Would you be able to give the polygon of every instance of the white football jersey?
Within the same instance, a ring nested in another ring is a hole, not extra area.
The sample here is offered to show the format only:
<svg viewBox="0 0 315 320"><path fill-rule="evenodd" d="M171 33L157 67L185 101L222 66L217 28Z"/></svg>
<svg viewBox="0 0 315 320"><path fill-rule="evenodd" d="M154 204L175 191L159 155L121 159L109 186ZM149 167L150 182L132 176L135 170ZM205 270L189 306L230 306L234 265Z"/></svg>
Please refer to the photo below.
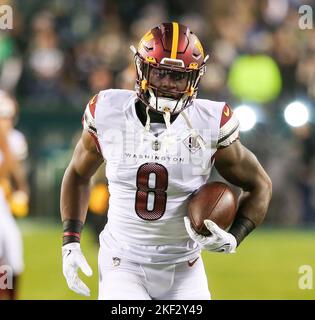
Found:
<svg viewBox="0 0 315 320"><path fill-rule="evenodd" d="M180 113L168 130L159 127L153 131L147 132L137 116L135 103L137 99L135 91L112 89L102 91L91 100L86 109L83 119L84 128L88 130L94 138L99 151L106 161L106 175L108 180L110 195L108 217L108 222L100 237L101 246L112 248L121 256L140 263L172 263L181 262L196 257L200 249L187 233L184 224L184 218L187 214L187 204L189 196L208 180L214 161L214 155L218 148L227 146L237 139L239 134L239 123L229 106L224 102L197 99L184 111L192 126L187 125L187 121Z"/></svg>

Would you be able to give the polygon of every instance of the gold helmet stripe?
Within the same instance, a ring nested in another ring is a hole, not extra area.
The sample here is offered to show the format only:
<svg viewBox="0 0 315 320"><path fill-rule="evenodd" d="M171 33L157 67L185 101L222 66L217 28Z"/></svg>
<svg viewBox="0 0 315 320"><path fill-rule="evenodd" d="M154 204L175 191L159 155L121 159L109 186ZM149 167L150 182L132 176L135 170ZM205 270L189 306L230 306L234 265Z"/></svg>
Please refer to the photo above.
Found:
<svg viewBox="0 0 315 320"><path fill-rule="evenodd" d="M174 22L172 23L173 27L173 35L172 42L171 57L169 58L173 59L176 59L177 55L178 44L179 34L179 28L178 23Z"/></svg>

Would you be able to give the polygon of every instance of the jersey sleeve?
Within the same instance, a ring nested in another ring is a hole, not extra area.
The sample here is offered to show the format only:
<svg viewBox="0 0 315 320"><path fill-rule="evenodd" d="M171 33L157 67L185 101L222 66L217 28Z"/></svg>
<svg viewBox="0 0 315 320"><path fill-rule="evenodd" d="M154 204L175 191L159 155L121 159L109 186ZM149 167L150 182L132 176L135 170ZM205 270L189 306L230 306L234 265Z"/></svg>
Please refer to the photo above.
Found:
<svg viewBox="0 0 315 320"><path fill-rule="evenodd" d="M239 122L236 116L228 104L225 104L223 108L221 117L219 135L218 139L217 148L223 148L228 146L233 143L233 142L239 138Z"/></svg>
<svg viewBox="0 0 315 320"><path fill-rule="evenodd" d="M100 148L99 139L98 141L98 136L95 119L95 113L98 97L98 95L95 95L89 102L86 107L82 120L83 129L88 131L94 140L98 151L99 152L101 153Z"/></svg>

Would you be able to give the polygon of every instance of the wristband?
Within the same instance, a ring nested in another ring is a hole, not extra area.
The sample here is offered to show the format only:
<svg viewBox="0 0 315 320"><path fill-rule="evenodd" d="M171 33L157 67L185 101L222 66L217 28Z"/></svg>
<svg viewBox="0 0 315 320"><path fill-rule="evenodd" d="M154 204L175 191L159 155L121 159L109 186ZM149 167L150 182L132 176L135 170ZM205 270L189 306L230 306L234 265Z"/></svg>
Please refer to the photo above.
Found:
<svg viewBox="0 0 315 320"><path fill-rule="evenodd" d="M229 228L229 233L230 233L235 237L237 242L237 246L241 243L248 234L256 228L256 226L253 221L252 221L248 218L242 215L238 216L236 216L236 218L233 223L230 229Z"/></svg>
<svg viewBox="0 0 315 320"><path fill-rule="evenodd" d="M80 243L80 240L81 232L83 228L83 223L79 220L69 220L71 219L63 221L63 245L65 245L69 243L76 242Z"/></svg>

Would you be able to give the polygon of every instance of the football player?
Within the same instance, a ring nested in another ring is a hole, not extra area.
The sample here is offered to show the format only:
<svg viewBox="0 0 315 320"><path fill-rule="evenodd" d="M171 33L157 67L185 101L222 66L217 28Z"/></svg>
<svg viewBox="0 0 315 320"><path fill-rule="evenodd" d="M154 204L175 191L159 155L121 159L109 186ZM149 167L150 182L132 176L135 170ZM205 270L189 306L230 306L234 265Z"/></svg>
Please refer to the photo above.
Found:
<svg viewBox="0 0 315 320"><path fill-rule="evenodd" d="M99 267L99 299L211 299L206 275L200 254L201 249L217 252L232 253L245 237L264 220L271 196L271 181L254 155L242 145L239 139L239 123L228 103L196 98L198 85L206 70L207 57L197 36L186 26L175 22L162 24L145 33L137 48L132 47L137 75L135 91L113 89L101 91L88 103L83 118L84 129L64 176L61 189L61 214L64 228L62 253L63 257L63 272L70 289L82 295L90 295L89 289L78 276L78 267L89 277L92 272L80 248L80 238L88 207L90 179L102 162L106 160L106 175L108 180L110 196L107 224L100 236ZM187 204L189 196L208 180L213 164L227 181L242 188L244 192L240 200L236 219L228 232L220 228L209 219L206 224L212 235L205 238L193 231L187 216Z"/></svg>
<svg viewBox="0 0 315 320"><path fill-rule="evenodd" d="M0 299L16 299L18 291L18 279L24 269L22 236L14 218L12 214L19 216L25 216L28 212L28 195L29 191L23 162L28 153L28 149L25 137L20 131L13 128L17 117L17 103L14 98L4 91L0 91L0 129L2 133L3 147L0 152L0 158L6 159L3 163L9 163L2 172L0 176L0 265L8 265L12 268L13 274L13 289L0 290Z"/></svg>

